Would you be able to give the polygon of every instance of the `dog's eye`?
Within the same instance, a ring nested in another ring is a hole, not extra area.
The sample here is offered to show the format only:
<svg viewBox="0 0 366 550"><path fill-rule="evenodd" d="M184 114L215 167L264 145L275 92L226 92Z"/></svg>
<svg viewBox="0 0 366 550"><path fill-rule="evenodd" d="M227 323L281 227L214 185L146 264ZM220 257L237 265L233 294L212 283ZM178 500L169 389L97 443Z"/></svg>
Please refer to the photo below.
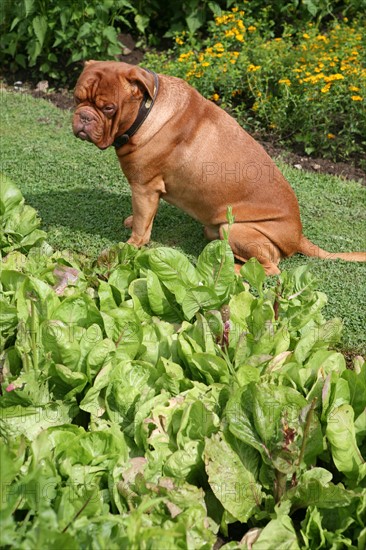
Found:
<svg viewBox="0 0 366 550"><path fill-rule="evenodd" d="M115 111L115 106L111 105L107 105L102 108L103 112L107 115L113 115Z"/></svg>

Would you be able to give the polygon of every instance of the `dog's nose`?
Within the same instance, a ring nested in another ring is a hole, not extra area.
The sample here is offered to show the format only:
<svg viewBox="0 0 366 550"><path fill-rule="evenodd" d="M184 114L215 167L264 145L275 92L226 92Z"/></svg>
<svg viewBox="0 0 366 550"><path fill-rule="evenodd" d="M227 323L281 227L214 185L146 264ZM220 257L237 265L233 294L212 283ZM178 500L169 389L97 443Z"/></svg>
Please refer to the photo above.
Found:
<svg viewBox="0 0 366 550"><path fill-rule="evenodd" d="M93 119L92 115L86 112L83 112L83 111L79 113L80 121L85 124L91 122Z"/></svg>

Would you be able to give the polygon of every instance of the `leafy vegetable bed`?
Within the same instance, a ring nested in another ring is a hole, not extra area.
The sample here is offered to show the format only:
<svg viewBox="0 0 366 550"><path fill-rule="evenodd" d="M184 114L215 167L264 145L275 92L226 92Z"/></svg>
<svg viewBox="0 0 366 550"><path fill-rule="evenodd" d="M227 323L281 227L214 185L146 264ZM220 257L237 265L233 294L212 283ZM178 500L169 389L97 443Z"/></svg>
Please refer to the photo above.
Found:
<svg viewBox="0 0 366 550"><path fill-rule="evenodd" d="M125 244L114 247L93 264L79 256L53 251L46 242L33 209L25 205L19 190L6 178L1 185L0 204L2 219L1 247L5 254L1 276L1 319L3 379L0 401L1 459L1 548L133 549L213 548L219 532L226 537L235 523L242 541L229 541L224 548L343 548L364 549L366 542L366 464L366 364L361 357L356 358L353 370L347 370L343 355L330 349L340 336L341 320L325 321L321 311L326 301L308 270L301 267L281 275L276 286L268 289L261 265L251 260L241 270L242 277L235 276L233 255L226 241L210 242L194 267L181 252L163 247L139 251Z"/></svg>

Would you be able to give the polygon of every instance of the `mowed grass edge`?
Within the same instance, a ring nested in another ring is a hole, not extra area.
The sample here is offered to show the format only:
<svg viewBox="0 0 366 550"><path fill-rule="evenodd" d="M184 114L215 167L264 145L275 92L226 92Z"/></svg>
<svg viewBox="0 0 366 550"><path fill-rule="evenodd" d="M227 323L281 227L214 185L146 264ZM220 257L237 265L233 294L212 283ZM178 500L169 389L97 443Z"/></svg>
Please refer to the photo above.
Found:
<svg viewBox="0 0 366 550"><path fill-rule="evenodd" d="M95 258L101 250L116 243L127 240L130 232L123 227L123 219L131 213L130 188L120 169L114 150L100 151L93 145L76 140L71 131L71 113L60 110L50 103L25 94L1 91L1 169L18 185L29 204L36 208L43 222L43 227L48 233L48 240L55 248L74 250ZM300 204L304 232L313 242L330 251L366 250L366 189L356 182L344 181L336 177L299 171L279 162L281 169L295 190ZM366 264L318 260L297 255L280 263L281 270L308 263L319 282L318 288L328 295L328 304L324 312L328 318L338 316L344 320L344 331L341 349L366 354L365 315L366 293ZM194 261L206 244L200 224L181 211L162 201L153 228L152 243L176 247Z"/></svg>

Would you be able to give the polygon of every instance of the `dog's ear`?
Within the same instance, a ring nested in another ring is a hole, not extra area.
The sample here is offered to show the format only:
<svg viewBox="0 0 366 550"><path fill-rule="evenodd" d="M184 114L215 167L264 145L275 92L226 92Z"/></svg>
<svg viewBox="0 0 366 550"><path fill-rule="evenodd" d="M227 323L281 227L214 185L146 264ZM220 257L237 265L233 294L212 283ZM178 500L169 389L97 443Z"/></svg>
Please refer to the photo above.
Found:
<svg viewBox="0 0 366 550"><path fill-rule="evenodd" d="M125 76L127 80L132 86L132 91L133 95L137 96L141 95L141 91L144 94L146 90L152 99L154 95L154 89L155 83L153 75L149 72L137 66L135 66L129 70L129 71Z"/></svg>
<svg viewBox="0 0 366 550"><path fill-rule="evenodd" d="M84 68L85 68L97 62L96 60L86 60L84 63Z"/></svg>

